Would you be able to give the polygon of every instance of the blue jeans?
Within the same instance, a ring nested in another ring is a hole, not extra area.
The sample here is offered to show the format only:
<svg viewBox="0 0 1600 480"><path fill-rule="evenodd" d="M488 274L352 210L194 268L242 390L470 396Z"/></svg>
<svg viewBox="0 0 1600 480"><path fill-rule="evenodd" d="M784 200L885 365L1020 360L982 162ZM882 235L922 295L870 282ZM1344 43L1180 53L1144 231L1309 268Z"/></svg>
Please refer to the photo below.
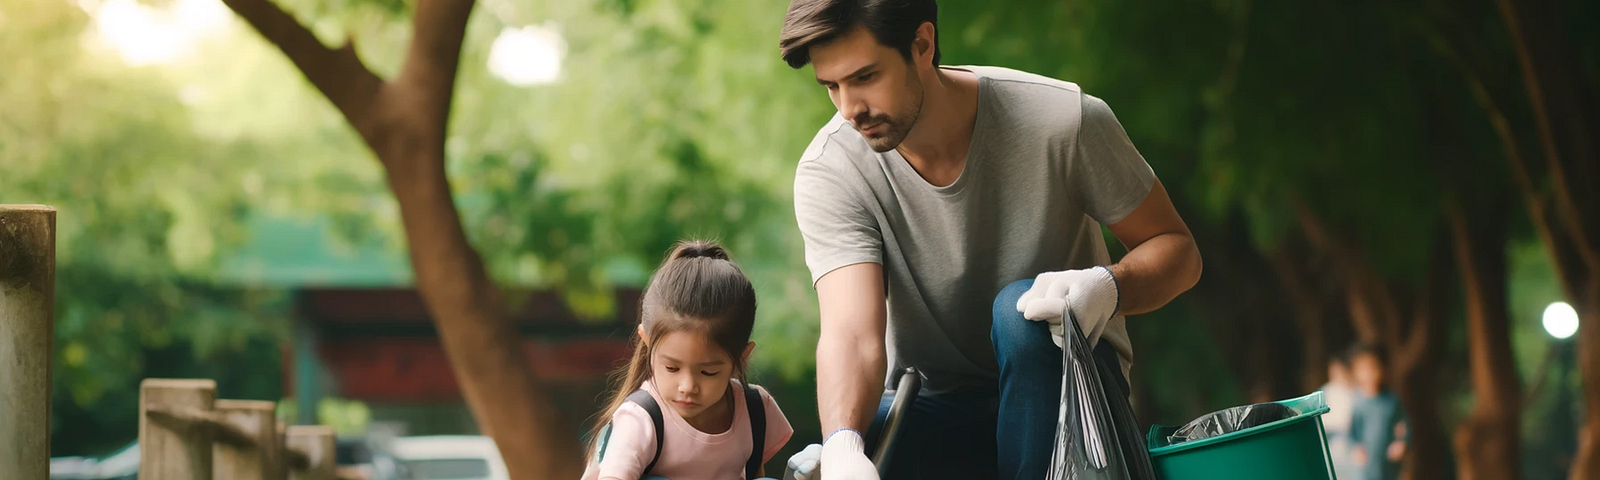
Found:
<svg viewBox="0 0 1600 480"><path fill-rule="evenodd" d="M1046 323L1027 320L1016 309L1017 300L1034 282L1030 279L1012 283L1000 291L993 302L991 336L1000 373L997 388L920 395L907 414L885 480L914 479L1013 479L1042 480L1049 467L1061 398L1063 351L1052 342ZM1094 351L1113 416L1119 420L1118 435L1134 479L1153 479L1144 442L1127 400L1130 389L1122 373L1120 360L1108 342L1101 342ZM885 394L868 438L876 441L878 424L886 416L892 397Z"/></svg>

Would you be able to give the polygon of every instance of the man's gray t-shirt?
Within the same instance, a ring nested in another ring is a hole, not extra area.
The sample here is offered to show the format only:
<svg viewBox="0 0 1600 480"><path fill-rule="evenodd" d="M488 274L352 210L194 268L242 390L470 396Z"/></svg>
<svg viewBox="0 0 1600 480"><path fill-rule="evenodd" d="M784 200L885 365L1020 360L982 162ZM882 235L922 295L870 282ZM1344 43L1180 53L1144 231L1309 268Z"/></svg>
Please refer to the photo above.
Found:
<svg viewBox="0 0 1600 480"><path fill-rule="evenodd" d="M926 375L925 388L933 393L998 386L998 368L990 338L993 299L1006 284L1050 271L1083 268L1110 263L1100 226L1118 222L1135 210L1152 188L1155 176L1104 102L1081 92L1077 84L997 67L959 67L980 77L976 119L965 167L956 182L944 187L931 186L898 152L875 153L860 134L838 115L819 131L798 164L794 189L796 214L813 282L839 267L868 262L882 264L886 283L888 320L887 343L890 371L913 366ZM1125 375L1133 357L1124 318L1113 317L1101 338L1113 345L1123 361Z"/></svg>

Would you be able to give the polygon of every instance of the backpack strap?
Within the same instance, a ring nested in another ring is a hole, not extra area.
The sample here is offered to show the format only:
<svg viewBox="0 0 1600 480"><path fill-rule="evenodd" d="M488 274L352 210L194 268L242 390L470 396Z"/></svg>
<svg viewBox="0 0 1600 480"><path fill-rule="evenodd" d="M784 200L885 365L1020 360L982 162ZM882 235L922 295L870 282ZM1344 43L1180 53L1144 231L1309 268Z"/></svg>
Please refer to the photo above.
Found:
<svg viewBox="0 0 1600 480"><path fill-rule="evenodd" d="M746 479L756 479L762 465L763 458L766 421L764 402L758 390L753 386L746 384L744 388L745 403L750 421L752 437L752 451L746 467Z"/></svg>
<svg viewBox="0 0 1600 480"><path fill-rule="evenodd" d="M664 428L664 418L660 406L649 392L642 388L635 391L628 396L626 401L640 405L650 416L653 423L656 442L655 452L651 460L641 473L646 475L651 472L659 459L661 454L664 442L663 432ZM606 435L609 436L609 430Z"/></svg>
<svg viewBox="0 0 1600 480"><path fill-rule="evenodd" d="M744 384L745 403L752 433L752 452L746 466L746 479L756 479L762 465L763 458L766 421L764 401L756 387ZM656 436L656 450L652 459L642 472L647 475L652 471L660 457L664 443L664 418L660 406L649 392L640 388L628 396L626 401L637 404L651 416ZM609 423L602 431L597 458L603 458L605 448L611 432Z"/></svg>

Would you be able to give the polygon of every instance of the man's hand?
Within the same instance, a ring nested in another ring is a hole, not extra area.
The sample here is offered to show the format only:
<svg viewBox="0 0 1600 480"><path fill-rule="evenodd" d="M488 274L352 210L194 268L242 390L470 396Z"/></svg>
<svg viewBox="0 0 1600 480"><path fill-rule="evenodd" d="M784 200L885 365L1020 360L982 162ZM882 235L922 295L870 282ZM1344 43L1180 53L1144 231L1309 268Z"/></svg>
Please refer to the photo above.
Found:
<svg viewBox="0 0 1600 480"><path fill-rule="evenodd" d="M826 480L879 480L878 470L864 452L864 441L859 433L853 430L845 429L830 435L825 441L821 451L820 469L826 472Z"/></svg>
<svg viewBox="0 0 1600 480"><path fill-rule="evenodd" d="M1088 269L1050 272L1038 275L1032 287L1020 297L1016 308L1029 320L1049 322L1053 341L1059 346L1064 346L1064 321L1069 311L1086 337L1091 346L1095 345L1118 307L1119 293L1116 281L1107 267L1099 266Z"/></svg>

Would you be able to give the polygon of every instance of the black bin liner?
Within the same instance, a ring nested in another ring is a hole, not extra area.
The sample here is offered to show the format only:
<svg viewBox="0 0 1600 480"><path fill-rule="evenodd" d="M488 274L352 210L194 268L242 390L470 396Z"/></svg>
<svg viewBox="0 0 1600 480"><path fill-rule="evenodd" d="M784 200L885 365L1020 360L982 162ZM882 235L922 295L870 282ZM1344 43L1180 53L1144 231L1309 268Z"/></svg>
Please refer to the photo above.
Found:
<svg viewBox="0 0 1600 480"><path fill-rule="evenodd" d="M1280 403L1261 403L1228 408L1199 417L1180 428L1167 437L1168 445L1214 437L1294 417L1301 413Z"/></svg>
<svg viewBox="0 0 1600 480"><path fill-rule="evenodd" d="M1047 480L1133 480L1119 444L1115 421L1108 405L1106 389L1097 373L1094 353L1074 319L1069 315L1065 322L1073 327L1065 336L1062 393L1055 444Z"/></svg>

